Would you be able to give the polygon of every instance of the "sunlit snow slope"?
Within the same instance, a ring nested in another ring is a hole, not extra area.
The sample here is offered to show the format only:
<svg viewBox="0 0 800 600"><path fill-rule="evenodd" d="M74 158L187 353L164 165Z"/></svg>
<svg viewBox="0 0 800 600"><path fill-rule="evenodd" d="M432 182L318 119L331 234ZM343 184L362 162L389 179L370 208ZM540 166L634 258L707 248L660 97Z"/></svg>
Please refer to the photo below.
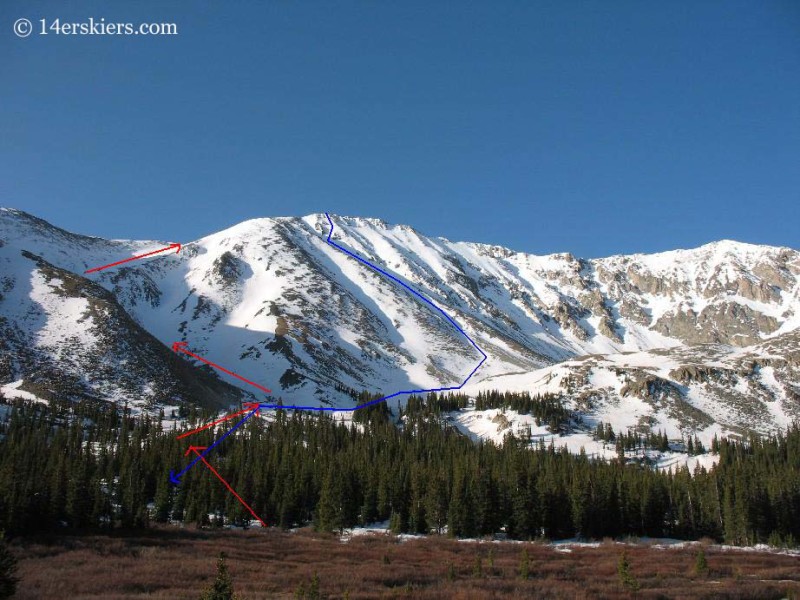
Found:
<svg viewBox="0 0 800 600"><path fill-rule="evenodd" d="M194 393L208 399L224 388L226 401L239 394L208 369L191 369L203 375L203 392L191 389L176 365L190 366L184 358L163 359L163 351L176 341L186 341L192 351L264 385L288 403L352 406L348 390L388 394L401 389L458 385L481 357L446 319L397 285L326 243L329 226L325 215L251 220L184 245L180 253L160 256L85 276L85 269L158 248L172 241L111 241L71 234L18 210L0 210L1 320L4 334L0 368L3 383L41 389L68 378L72 390L117 402L168 403L191 401ZM576 357L604 353L603 368L628 352L688 350L712 343L733 352L793 333L798 327L800 256L796 250L723 241L691 250L586 260L567 255L533 256L498 247L426 237L407 226L390 226L378 220L334 216L336 242L400 277L444 309L490 357L473 379L476 386L502 386L514 381L531 390L542 369L571 369ZM761 370L758 381L791 404L792 383ZM49 364L46 378L37 372L37 360ZM773 420L777 423L792 411L782 407Z"/></svg>

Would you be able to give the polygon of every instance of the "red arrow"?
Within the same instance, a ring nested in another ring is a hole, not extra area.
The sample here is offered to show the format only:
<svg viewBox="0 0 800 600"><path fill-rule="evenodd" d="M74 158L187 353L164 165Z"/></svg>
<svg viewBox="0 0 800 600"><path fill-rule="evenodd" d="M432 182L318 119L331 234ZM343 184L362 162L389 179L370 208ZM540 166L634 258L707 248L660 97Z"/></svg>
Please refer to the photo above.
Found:
<svg viewBox="0 0 800 600"><path fill-rule="evenodd" d="M202 455L200 451L206 447L190 446L185 454L187 455L192 451L200 457L200 459L204 464L225 486L250 513L263 527L267 527L266 523L257 515L254 511L236 492L228 483L206 460Z"/></svg>
<svg viewBox="0 0 800 600"><path fill-rule="evenodd" d="M98 267L93 268L84 272L87 274L99 271L135 260L141 259L147 257L167 251L172 249L177 248L176 253L180 252L181 247L181 243L173 243L166 247L153 251L139 255L133 256L126 259Z"/></svg>
<svg viewBox="0 0 800 600"><path fill-rule="evenodd" d="M241 410L200 427L177 436L176 439L182 439L189 436L214 426L225 421L255 409L256 417L259 413L259 403L243 403L244 409Z"/></svg>
<svg viewBox="0 0 800 600"><path fill-rule="evenodd" d="M205 359L198 355L193 353L187 349L187 342L175 342L172 346L173 351L177 353L184 353L197 359L204 363L224 372L225 373L242 381L266 393L271 394L271 390L264 387L237 374L223 367Z"/></svg>

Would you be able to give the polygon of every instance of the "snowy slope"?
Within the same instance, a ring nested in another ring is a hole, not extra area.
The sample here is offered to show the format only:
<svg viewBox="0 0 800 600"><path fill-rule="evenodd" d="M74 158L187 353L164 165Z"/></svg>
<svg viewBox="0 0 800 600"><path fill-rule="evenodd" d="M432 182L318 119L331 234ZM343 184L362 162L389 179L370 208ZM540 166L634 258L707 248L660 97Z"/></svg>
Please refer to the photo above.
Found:
<svg viewBox="0 0 800 600"><path fill-rule="evenodd" d="M0 315L12 341L15 335L40 348L54 365L102 398L119 402L129 395L127 388L86 373L89 366L119 367L113 355L98 361L98 337L85 323L89 303L84 294L60 296L24 250L74 279L73 287L105 291L128 328L139 328L164 348L183 340L193 352L274 390L286 403L348 405L354 403L346 390L391 394L397 390L459 385L481 357L447 320L397 285L325 242L330 227L326 215L254 219L187 244L178 252L83 276L88 268L165 246L169 241L112 241L72 234L19 211L1 209L2 258ZM427 237L406 226L391 226L376 219L334 217L335 241L404 280L445 310L490 357L469 383L479 386L536 389L557 386L560 375L584 368L586 355L604 355L589 375L589 386L620 390L614 356L630 356L653 362L662 377L672 352L713 343L732 353L792 334L800 324L800 253L794 250L723 241L692 250L587 260L565 254L534 256L499 247ZM768 365L758 373L759 391L780 399L780 406L763 405L764 427L773 427L791 416L791 399L783 400L784 372ZM1 384L31 378L32 366L14 357L19 340L0 353ZM720 397L686 386L688 402L710 416L736 423L729 407L711 407ZM161 402L167 393L151 374L127 386L146 401ZM622 405L618 412L639 420L646 408ZM742 381L730 383L732 394L747 398ZM91 361L81 360L81 348L93 348ZM631 364L632 369L647 370L646 364Z"/></svg>
<svg viewBox="0 0 800 600"><path fill-rule="evenodd" d="M528 373L494 377L466 387L465 392L472 394L493 389L559 395L581 420L584 429L591 431L601 422L611 424L615 431L664 431L670 439L680 439L690 434L695 435L708 447L713 436L739 436L749 432L770 434L800 420L800 331L794 331L746 348L710 344L614 354L584 356ZM527 422L520 418L510 418L510 427L517 427Z"/></svg>
<svg viewBox="0 0 800 600"><path fill-rule="evenodd" d="M188 403L221 408L248 398L242 391L187 365L132 319L109 291L72 271L57 267L24 247L32 248L75 267L83 266L72 257L84 254L102 261L123 249L133 251L148 247L148 243L105 242L50 230L49 226L23 216L22 226L4 230L0 245L0 371L5 397L47 400L55 396L101 399L143 408ZM43 233L44 237L39 244L30 243Z"/></svg>

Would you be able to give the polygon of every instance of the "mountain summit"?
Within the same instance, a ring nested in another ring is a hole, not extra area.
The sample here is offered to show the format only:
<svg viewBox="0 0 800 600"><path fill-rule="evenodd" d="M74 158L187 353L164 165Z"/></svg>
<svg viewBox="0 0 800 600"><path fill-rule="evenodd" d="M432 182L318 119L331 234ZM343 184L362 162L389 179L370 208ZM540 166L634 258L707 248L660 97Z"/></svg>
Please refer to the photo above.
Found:
<svg viewBox="0 0 800 600"><path fill-rule="evenodd" d="M169 350L174 342L186 342L192 351L270 389L287 404L351 406L353 391L389 394L399 390L459 385L481 358L467 340L440 314L388 279L325 242L330 228L326 215L253 219L184 245L180 253L164 255L84 276L85 270L162 247L170 242L108 240L71 233L21 211L0 208L0 376L6 393L25 392L44 398L56 393L150 406L198 402L222 407L252 396L253 388L182 359ZM743 393L745 377L756 378L765 392L758 398L778 403L770 413L797 414L798 390L779 373L736 370L720 356L781 358L790 362L800 320L800 253L792 249L722 241L687 250L583 260L568 254L535 256L496 246L425 237L411 228L372 219L332 216L335 242L405 281L450 315L489 357L470 382L470 389L510 384L530 389L549 368L551 382L581 371L589 379L570 388L585 395L595 388L585 368L587 355L615 378L628 368L665 378L675 386L672 396L693 407L688 373L670 380L647 370L660 361L672 371L688 364L732 369L740 375L717 385L727 395ZM605 390L619 401L622 385ZM721 394L707 386L712 405ZM707 403L695 408L708 414Z"/></svg>

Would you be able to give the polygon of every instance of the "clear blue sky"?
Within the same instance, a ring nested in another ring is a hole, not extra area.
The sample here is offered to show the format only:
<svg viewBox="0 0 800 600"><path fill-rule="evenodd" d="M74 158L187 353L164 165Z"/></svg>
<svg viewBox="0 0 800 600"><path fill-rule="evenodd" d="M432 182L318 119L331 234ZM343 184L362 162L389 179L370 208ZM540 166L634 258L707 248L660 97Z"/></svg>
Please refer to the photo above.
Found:
<svg viewBox="0 0 800 600"><path fill-rule="evenodd" d="M691 246L722 238L799 247L800 213L800 1L586 2L303 1L213 2L185 1L87 2L0 2L0 205L19 207L71 230L100 236L188 241L249 218L326 212L376 217L413 226L425 234L500 244L537 254L568 250L583 257ZM177 37L15 36L11 25L21 17L38 19L176 22Z"/></svg>

